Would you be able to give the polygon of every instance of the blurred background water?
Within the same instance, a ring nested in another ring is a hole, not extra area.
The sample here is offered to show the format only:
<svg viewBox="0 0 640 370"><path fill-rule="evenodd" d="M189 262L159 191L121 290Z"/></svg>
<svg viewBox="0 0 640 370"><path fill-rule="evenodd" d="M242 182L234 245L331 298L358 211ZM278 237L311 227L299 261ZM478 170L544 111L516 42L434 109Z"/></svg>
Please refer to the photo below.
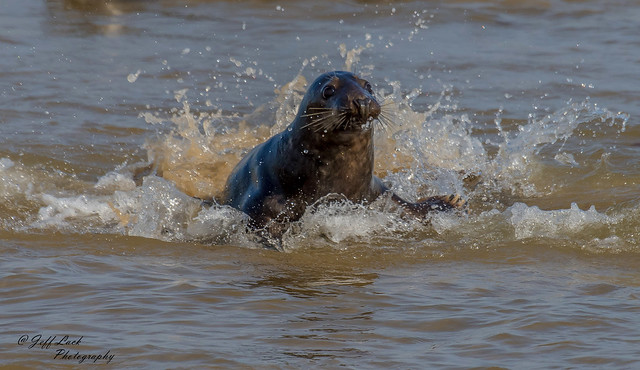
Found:
<svg viewBox="0 0 640 370"><path fill-rule="evenodd" d="M640 134L638 123L640 40L637 35L640 6L634 1L326 1L188 1L4 0L0 6L0 215L1 366L48 367L78 366L78 358L54 358L59 348L88 355L114 354L110 364L119 368L298 367L608 367L638 367L640 274L639 168ZM369 207L339 203L323 205L308 213L284 235L282 253L260 248L240 212L218 206L203 210L193 196L216 196L234 165L251 147L282 129L293 119L307 83L321 73L341 69L352 70L370 80L379 97L389 100L395 126L376 135L376 173L397 192L410 199L456 192L470 201L470 215L435 215L427 222L400 218L379 202ZM36 335L83 338L80 345L33 346L17 343L23 334L33 339ZM471 174L481 179L476 186L468 186L463 178Z"/></svg>

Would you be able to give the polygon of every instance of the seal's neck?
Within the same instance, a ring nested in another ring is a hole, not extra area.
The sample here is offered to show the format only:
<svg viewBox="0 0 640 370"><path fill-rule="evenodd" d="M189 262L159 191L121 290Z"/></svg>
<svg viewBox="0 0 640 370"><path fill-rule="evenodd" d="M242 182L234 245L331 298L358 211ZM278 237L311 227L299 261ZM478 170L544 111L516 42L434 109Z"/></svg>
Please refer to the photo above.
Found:
<svg viewBox="0 0 640 370"><path fill-rule="evenodd" d="M299 148L302 154L313 154L317 158L336 158L340 152L350 153L362 160L370 155L373 160L373 139L374 129L372 124L362 128L347 130L338 129L334 131L325 132L323 131L317 132L308 128L302 128L300 124L295 122L287 129L292 131L291 140L292 148Z"/></svg>
<svg viewBox="0 0 640 370"><path fill-rule="evenodd" d="M354 201L361 201L363 197L368 197L368 192L373 176L374 155L373 140L373 126L365 130L336 131L324 133L320 133L304 129L293 129L289 146L290 156L298 157L304 164L303 172L308 181L314 185L308 188L316 189L318 198L331 193L342 194Z"/></svg>

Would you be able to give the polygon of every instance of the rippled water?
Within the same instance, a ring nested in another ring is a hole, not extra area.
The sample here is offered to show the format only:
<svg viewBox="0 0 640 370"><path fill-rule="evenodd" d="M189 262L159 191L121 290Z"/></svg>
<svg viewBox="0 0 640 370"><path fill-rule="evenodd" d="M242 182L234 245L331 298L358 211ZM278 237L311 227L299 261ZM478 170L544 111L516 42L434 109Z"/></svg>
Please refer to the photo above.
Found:
<svg viewBox="0 0 640 370"><path fill-rule="evenodd" d="M632 1L287 2L27 0L4 0L0 14L0 291L2 295L0 365L46 368L108 363L116 368L298 367L561 367L632 368L640 365L640 282L639 159L640 149L637 22L640 6ZM439 214L426 221L401 218L382 199L368 206L338 202L319 205L288 229L279 252L263 248L240 212L219 205L204 209L193 196L216 197L235 163L252 147L285 127L293 118L308 82L325 70L351 69L371 81L396 123L376 136L376 173L399 194L410 199L455 192L469 200L469 215Z"/></svg>

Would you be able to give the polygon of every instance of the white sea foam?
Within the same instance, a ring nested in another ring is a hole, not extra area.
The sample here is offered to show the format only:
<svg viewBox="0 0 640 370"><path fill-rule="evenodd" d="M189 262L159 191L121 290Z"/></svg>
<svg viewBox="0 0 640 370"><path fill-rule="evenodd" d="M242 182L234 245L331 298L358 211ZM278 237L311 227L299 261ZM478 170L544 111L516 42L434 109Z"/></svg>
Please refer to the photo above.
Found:
<svg viewBox="0 0 640 370"><path fill-rule="evenodd" d="M106 199L87 196L85 195L70 197L59 197L49 194L41 194L38 196L45 205L39 209L37 220L32 226L43 228L55 227L63 229L74 223L87 224L92 222L101 224L102 225L115 222L117 219L113 209L109 207Z"/></svg>
<svg viewBox="0 0 640 370"><path fill-rule="evenodd" d="M186 234L188 238L206 243L225 244L235 244L249 246L259 246L248 228L248 216L237 210L227 206L215 205L201 209L198 213L197 216L190 220L186 228Z"/></svg>
<svg viewBox="0 0 640 370"><path fill-rule="evenodd" d="M96 189L107 190L133 190L136 186L135 182L130 175L121 173L115 171L111 171L98 179L98 180L94 186Z"/></svg>
<svg viewBox="0 0 640 370"><path fill-rule="evenodd" d="M188 223L200 206L200 201L180 192L173 184L166 180L155 176L146 176L141 186L132 191L116 191L113 196L113 208L117 211L121 223L125 228L128 235L167 240L180 240L185 239L184 231Z"/></svg>
<svg viewBox="0 0 640 370"><path fill-rule="evenodd" d="M390 217L387 213L375 210L361 204L356 204L346 201L342 201L320 206L306 213L298 223L289 236L292 237L296 232L314 235L325 238L335 244L339 244L349 240L352 241L364 241L369 240L378 235L388 232L399 231L394 219Z"/></svg>
<svg viewBox="0 0 640 370"><path fill-rule="evenodd" d="M535 206L528 206L522 203L516 203L507 210L508 222L513 226L516 239L522 239L536 237L546 237L553 238L570 236L581 233L586 229L596 226L610 225L617 223L616 219L596 211L595 207L591 206L588 210L582 210L574 203L572 203L570 209L546 210L542 210Z"/></svg>

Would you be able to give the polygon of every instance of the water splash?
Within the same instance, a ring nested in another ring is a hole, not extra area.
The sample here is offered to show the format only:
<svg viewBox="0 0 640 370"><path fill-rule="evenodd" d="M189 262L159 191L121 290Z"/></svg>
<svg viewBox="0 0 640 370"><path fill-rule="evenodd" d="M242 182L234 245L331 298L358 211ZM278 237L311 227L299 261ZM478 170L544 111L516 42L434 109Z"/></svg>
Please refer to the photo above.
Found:
<svg viewBox="0 0 640 370"><path fill-rule="evenodd" d="M586 211L581 210L576 203L572 203L570 209L550 210L545 211L535 206L530 207L522 203L516 203L508 209L505 213L509 222L514 229L515 237L517 240L543 236L546 238L573 238L580 237L588 228L590 233L595 233L594 229L600 228L604 233L608 229L610 225L617 223L617 219L598 212L593 205Z"/></svg>
<svg viewBox="0 0 640 370"><path fill-rule="evenodd" d="M588 100L570 103L553 113L542 117L531 116L519 123L504 125L500 108L493 123L497 130L494 134L478 135L478 125L465 113L460 113L452 94L453 86L444 86L440 95L426 112L413 110L412 101L423 94L418 88L406 92L399 82L389 82L389 92L381 87L379 95L396 124L376 134L376 173L398 194L412 201L438 194L457 193L470 200L471 215L437 214L424 221L402 218L383 198L367 206L343 201L323 203L309 209L299 221L292 224L282 239L283 250L314 246L343 249L355 245L385 247L412 244L488 245L497 240L524 240L542 235L555 239L575 238L587 250L601 250L638 234L637 223L627 209L598 212L594 206L583 211L574 203L567 209L542 210L535 201L555 194L555 180L544 175L548 170L584 168L585 176L598 176L594 169L600 165L581 153L590 135L611 130L614 136L625 132L629 117L623 113L613 113ZM121 166L101 177L93 184L26 166L16 159L0 158L0 208L8 211L0 224L5 230L19 225L25 229L112 233L171 241L190 241L260 247L260 239L248 229L247 216L231 208L217 205L204 209L197 198L214 199L221 191L228 175L240 158L254 146L283 129L294 119L308 83L303 69L313 63L313 58L303 62L299 74L275 91L274 99L245 116L220 110L212 112L194 112L189 102L189 90L177 90L174 97L180 106L169 115L145 113L140 117L160 129L144 145L149 157L147 163ZM354 67L363 48L349 50L341 46L347 69ZM469 185L469 178L479 179L479 184Z"/></svg>

